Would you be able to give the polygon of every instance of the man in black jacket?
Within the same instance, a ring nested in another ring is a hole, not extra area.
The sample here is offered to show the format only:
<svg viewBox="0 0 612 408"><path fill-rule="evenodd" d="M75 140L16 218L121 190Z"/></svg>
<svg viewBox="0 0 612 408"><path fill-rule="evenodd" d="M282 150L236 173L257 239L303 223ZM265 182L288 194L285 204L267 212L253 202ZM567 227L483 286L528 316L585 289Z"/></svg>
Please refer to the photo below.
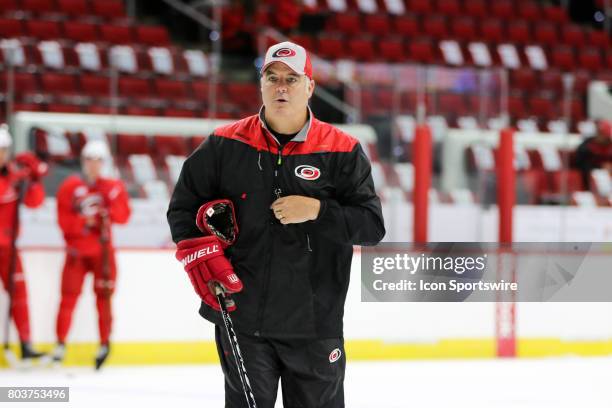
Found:
<svg viewBox="0 0 612 408"><path fill-rule="evenodd" d="M232 295L232 317L258 407L274 407L279 378L281 382L285 407L344 407L343 385L345 364L342 322L354 245L376 245L385 233L380 201L375 192L370 164L357 140L334 127L315 118L307 105L315 86L309 57L304 47L285 41L268 48L261 72L261 89L263 105L259 113L218 129L186 160L172 197L167 216L174 241L192 254L183 260L197 292L203 300L199 314L216 325L216 340L225 380L226 407L242 407L246 404L231 350L215 300L206 291L207 284L216 277L213 269L202 272L191 267L191 261L218 248L199 246L202 235L195 222L199 207L218 199L230 199L233 203L240 232L236 241L224 251L239 279L239 292ZM232 273L228 282L237 283Z"/></svg>

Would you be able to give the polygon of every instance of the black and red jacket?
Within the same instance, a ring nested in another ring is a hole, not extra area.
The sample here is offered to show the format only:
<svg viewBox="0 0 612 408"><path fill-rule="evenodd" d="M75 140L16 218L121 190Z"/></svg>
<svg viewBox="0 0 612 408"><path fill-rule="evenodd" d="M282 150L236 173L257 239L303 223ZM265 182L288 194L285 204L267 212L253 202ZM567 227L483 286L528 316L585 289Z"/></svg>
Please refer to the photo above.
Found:
<svg viewBox="0 0 612 408"><path fill-rule="evenodd" d="M290 338L302 337L317 338L343 336L343 310L349 283L353 245L376 245L385 233L380 201L375 192L369 161L357 140L328 124L315 119L311 114L308 123L296 137L280 149L277 140L266 128L261 116L255 115L217 129L185 162L171 199L167 215L174 242L203 235L194 224L197 210L204 203L215 199L228 198L234 202L240 231L237 242L225 251L244 285L243 291L232 296L238 306L231 316L237 331L265 337ZM276 198L290 195L304 195L321 200L319 216L316 220L298 224L282 225L277 221L269 207ZM199 314L214 323L222 325L220 314L202 303Z"/></svg>

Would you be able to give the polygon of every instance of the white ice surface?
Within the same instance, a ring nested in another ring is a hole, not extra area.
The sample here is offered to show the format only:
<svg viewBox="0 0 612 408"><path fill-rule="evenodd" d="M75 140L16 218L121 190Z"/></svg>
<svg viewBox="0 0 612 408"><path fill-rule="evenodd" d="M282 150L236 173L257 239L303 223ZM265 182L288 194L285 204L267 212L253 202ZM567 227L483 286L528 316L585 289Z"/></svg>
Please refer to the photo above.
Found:
<svg viewBox="0 0 612 408"><path fill-rule="evenodd" d="M561 359L530 360L418 361L405 362L348 363L345 384L346 406L350 408L400 407L435 408L568 408L583 407L587 408L612 407L612 391L610 385L610 373L612 369L612 358L565 358ZM148 407L223 407L223 380L220 368L215 365L189 366L108 367L97 373L88 368L41 369L26 371L0 370L0 386L70 386L70 403L39 404L31 403L0 403L0 406L31 407L82 407L93 408ZM278 407L282 406L279 395Z"/></svg>

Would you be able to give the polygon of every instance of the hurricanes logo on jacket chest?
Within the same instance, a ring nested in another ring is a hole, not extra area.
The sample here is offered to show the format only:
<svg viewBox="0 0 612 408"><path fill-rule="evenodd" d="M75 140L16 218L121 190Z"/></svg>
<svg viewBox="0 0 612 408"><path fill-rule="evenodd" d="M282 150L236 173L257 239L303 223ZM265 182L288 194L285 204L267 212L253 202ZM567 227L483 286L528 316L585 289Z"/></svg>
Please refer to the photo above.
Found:
<svg viewBox="0 0 612 408"><path fill-rule="evenodd" d="M321 171L317 168L313 166L307 165L300 165L295 168L295 175L300 178L305 180L312 181L317 180L321 175Z"/></svg>

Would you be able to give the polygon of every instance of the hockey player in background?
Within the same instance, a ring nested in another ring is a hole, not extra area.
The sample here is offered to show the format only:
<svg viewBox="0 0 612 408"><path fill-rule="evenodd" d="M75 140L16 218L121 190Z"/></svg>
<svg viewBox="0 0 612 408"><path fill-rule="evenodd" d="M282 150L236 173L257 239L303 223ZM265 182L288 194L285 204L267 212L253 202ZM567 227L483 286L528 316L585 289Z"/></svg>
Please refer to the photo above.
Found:
<svg viewBox="0 0 612 408"><path fill-rule="evenodd" d="M11 162L10 158L11 136L6 125L0 125L0 275L4 289L9 292L11 307L10 311L16 326L21 344L21 357L25 360L40 357L44 354L34 350L31 345L28 302L26 282L20 257L15 246L19 228L17 215L20 190L23 185L23 201L26 206L32 208L39 207L44 201L45 196L41 178L47 173L47 165L36 158L32 153L26 152L18 154Z"/></svg>
<svg viewBox="0 0 612 408"><path fill-rule="evenodd" d="M357 140L329 124L317 120L307 105L315 87L309 57L303 47L287 42L271 46L266 53L260 81L263 105L259 113L215 130L184 164L170 203L167 215L173 238L178 248L177 254L202 302L199 314L215 324L216 343L225 379L225 406L229 408L248 407L227 334L219 312L220 306L210 287L219 282L226 290L225 304L230 311L257 407L274 408L280 379L285 407L322 408L344 408L344 380L345 362L342 319L350 275L353 245L374 245L382 239L385 233L380 201L375 192L369 161ZM213 218L219 218L212 227L207 222ZM236 224L236 231L225 227Z"/></svg>
<svg viewBox="0 0 612 408"><path fill-rule="evenodd" d="M128 221L130 214L129 198L122 180L102 177L102 172L105 161L111 159L107 145L101 141L90 141L84 147L81 154L82 175L72 175L63 182L57 193L57 203L58 219L66 244L66 257L62 273L61 292L61 300L56 323L57 345L53 353L53 360L61 363L65 354L65 342L69 330L74 309L80 294L85 276L89 272L93 272L100 341L100 346L95 359L95 365L98 370L109 355L112 318L111 297L113 293L116 279L116 266L114 252L110 236L112 223L124 224Z"/></svg>

